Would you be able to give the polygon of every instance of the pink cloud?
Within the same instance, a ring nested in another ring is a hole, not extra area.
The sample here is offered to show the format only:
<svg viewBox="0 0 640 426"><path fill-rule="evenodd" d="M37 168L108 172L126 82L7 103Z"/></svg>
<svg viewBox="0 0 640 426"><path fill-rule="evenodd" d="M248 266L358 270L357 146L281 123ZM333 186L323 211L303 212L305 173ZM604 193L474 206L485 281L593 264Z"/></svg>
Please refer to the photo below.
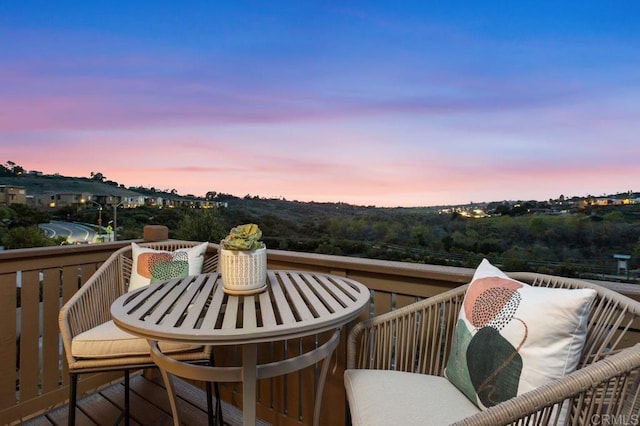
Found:
<svg viewBox="0 0 640 426"><path fill-rule="evenodd" d="M335 65L314 64L312 79L308 69L267 63L258 68L253 58L242 57L235 64L208 57L201 64L191 57L128 55L75 58L65 58L4 63L0 71L0 145L4 157L31 169L87 177L92 170L128 186L146 185L200 195L210 190L242 195L282 196L291 199L386 205L427 205L518 198L544 199L553 196L624 190L640 178L636 162L640 155L638 143L637 93L608 84L593 88L557 73L542 80L534 73L513 73L478 68L448 73L455 65L443 63L443 68L402 66L389 60L365 67L355 59Z"/></svg>

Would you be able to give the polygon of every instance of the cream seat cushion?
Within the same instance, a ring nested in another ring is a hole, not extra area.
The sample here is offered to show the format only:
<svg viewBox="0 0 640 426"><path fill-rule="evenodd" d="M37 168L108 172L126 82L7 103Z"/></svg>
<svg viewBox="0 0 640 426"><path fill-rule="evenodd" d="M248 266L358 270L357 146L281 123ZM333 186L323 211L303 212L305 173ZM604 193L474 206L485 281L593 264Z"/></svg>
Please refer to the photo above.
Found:
<svg viewBox="0 0 640 426"><path fill-rule="evenodd" d="M150 349L147 340L128 333L116 326L113 321L109 321L98 326L79 334L72 339L71 350L73 356L79 358L107 358L127 356L139 356L150 355ZM163 353L172 353L185 351L199 348L200 347L188 344L164 342L160 342L159 346Z"/></svg>
<svg viewBox="0 0 640 426"><path fill-rule="evenodd" d="M353 425L369 426L402 424L403 426L418 425L422 426L427 425L433 426L444 425L463 419L479 412L479 408L474 404L448 380L444 377L385 370L350 369L345 371L344 379Z"/></svg>

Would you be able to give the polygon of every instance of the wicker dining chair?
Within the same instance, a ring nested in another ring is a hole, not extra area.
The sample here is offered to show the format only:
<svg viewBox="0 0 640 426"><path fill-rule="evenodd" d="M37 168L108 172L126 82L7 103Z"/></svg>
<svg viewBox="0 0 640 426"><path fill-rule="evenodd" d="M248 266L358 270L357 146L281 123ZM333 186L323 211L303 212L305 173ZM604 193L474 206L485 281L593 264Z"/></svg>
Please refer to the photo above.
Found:
<svg viewBox="0 0 640 426"><path fill-rule="evenodd" d="M474 406L449 402L447 393L437 389L443 379L458 317L468 284L359 323L351 331L348 338L347 369L345 373L345 386L354 425L369 423L366 419L393 418L395 424L436 424L436 418L447 424L494 426L498 425L613 424L639 424L640 417L640 344L635 344L638 334L629 333L637 330L640 313L640 302L598 285L585 281L531 273L509 273L510 277L535 286L558 288L590 288L596 290L596 297L591 307L587 328L587 336L577 370L567 375L481 411ZM377 375L377 383L385 380L381 395L375 395L367 375ZM398 388L390 384L399 377L407 382L407 386ZM463 395L462 402L470 403ZM377 373L370 370L388 370ZM403 400L397 401L401 393Z"/></svg>
<svg viewBox="0 0 640 426"><path fill-rule="evenodd" d="M59 326L67 362L70 380L69 413L69 425L75 424L75 419L78 379L81 374L123 370L125 390L124 409L116 424L123 418L129 425L129 375L131 371L155 366L151 358L146 340L133 336L128 340L146 352L137 351L126 353L101 353L93 357L77 357L73 355L72 346L75 338L82 333L102 327L107 327L107 334L112 333L116 327L111 320L110 307L113 302L127 291L133 268L132 245L130 244L114 252L73 296L68 300L59 313ZM199 363L212 363L212 352L210 347L202 346L195 347L174 345L171 349L171 356L180 361ZM190 241L167 240L162 242L140 243L140 247L166 251L191 248L203 243ZM217 244L207 243L202 269L203 273L216 271L218 266L218 248ZM213 419L211 384L206 383L209 421ZM220 420L221 410L217 386L216 387L216 414ZM118 334L125 331L115 330ZM108 352L110 348L104 349L99 349Z"/></svg>

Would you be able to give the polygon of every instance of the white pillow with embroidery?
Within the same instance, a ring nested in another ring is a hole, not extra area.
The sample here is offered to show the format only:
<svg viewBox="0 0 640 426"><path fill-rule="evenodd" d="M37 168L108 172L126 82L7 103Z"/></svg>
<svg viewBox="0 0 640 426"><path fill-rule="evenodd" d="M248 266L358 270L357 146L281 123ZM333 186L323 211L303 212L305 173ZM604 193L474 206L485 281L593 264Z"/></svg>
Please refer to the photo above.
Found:
<svg viewBox="0 0 640 426"><path fill-rule="evenodd" d="M178 249L174 251L168 251L158 250L140 246L136 243L132 243L132 254L133 266L128 290L131 291L149 284L168 280L174 278L180 278L201 273L204 260L204 255L207 249L208 244L206 242L193 247Z"/></svg>
<svg viewBox="0 0 640 426"><path fill-rule="evenodd" d="M485 259L478 267L468 288L458 319L450 354L444 375L473 402L482 409L493 406L572 372L577 368L586 337L587 323L591 305L596 293L594 289L566 289L531 286L510 278Z"/></svg>

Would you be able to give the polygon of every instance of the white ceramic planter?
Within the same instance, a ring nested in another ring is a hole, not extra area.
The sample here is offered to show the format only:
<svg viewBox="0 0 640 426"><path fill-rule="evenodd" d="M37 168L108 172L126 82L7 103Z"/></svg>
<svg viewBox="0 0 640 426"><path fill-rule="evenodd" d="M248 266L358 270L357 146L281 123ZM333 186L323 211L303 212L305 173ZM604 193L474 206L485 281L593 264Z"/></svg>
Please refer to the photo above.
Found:
<svg viewBox="0 0 640 426"><path fill-rule="evenodd" d="M256 293L262 291L266 288L267 253L266 248L254 250L229 250L221 248L220 253L220 268L224 289L227 293L234 294L245 294Z"/></svg>

